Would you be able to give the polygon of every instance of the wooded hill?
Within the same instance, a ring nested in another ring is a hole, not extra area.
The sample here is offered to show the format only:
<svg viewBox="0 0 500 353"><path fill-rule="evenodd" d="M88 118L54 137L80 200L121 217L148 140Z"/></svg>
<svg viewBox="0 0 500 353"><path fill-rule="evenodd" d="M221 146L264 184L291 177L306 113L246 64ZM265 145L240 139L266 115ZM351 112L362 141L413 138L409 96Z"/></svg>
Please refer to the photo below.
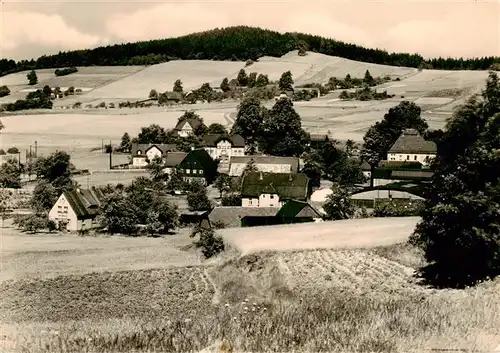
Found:
<svg viewBox="0 0 500 353"><path fill-rule="evenodd" d="M23 60L18 62L6 59L0 59L0 76L24 70L80 66L150 65L177 59L190 60L223 60L244 61L250 59L255 60L262 56L281 56L295 49L307 50L363 62L399 66L455 70L483 70L500 66L500 57L488 57L469 59L438 58L426 60L418 54L398 53L390 53L384 50L367 48L357 45L313 35L301 33L283 33L249 26L236 26L185 35L181 37L112 45L90 49L70 51L48 56L44 55L35 60Z"/></svg>

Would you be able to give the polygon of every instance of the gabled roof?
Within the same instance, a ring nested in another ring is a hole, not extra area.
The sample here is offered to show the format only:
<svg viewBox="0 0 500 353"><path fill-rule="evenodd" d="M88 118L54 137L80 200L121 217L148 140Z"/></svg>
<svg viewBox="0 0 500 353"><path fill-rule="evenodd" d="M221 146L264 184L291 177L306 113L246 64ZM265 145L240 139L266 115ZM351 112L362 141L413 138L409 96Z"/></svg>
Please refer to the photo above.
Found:
<svg viewBox="0 0 500 353"><path fill-rule="evenodd" d="M78 219L92 218L96 216L99 208L104 197L103 192L99 189L94 188L90 189L74 189L69 191L65 191L64 194L70 205L74 211Z"/></svg>
<svg viewBox="0 0 500 353"><path fill-rule="evenodd" d="M155 146L162 151L163 155L164 154L169 151L173 151L178 147L174 144L156 144L152 143L146 144L141 144L133 143L131 147L131 155L133 156L137 156L137 153L140 149L141 153L142 154L138 156L140 156L144 155L148 150Z"/></svg>
<svg viewBox="0 0 500 353"><path fill-rule="evenodd" d="M245 147L245 142L244 138L240 135L236 134L232 135L222 134L208 134L203 137L203 142L205 146L210 147L216 147L218 143L222 140L228 140L232 145L232 147Z"/></svg>
<svg viewBox="0 0 500 353"><path fill-rule="evenodd" d="M241 194L244 197L258 197L264 193L270 193L277 194L282 199L292 199L303 200L307 199L309 186L309 178L303 173L292 174L284 173L271 173L253 172L245 175L242 181Z"/></svg>
<svg viewBox="0 0 500 353"><path fill-rule="evenodd" d="M165 163L165 167L175 167L181 163L188 154L189 153L183 152L168 152L166 156Z"/></svg>
<svg viewBox="0 0 500 353"><path fill-rule="evenodd" d="M197 148L190 151L180 163L184 162L184 161L189 159L194 158L200 163L203 169L203 170L208 171L217 168L217 163L213 160L205 149L201 148Z"/></svg>
<svg viewBox="0 0 500 353"><path fill-rule="evenodd" d="M182 94L178 92L168 91L163 93L165 94L165 95L168 100L182 100Z"/></svg>
<svg viewBox="0 0 500 353"><path fill-rule="evenodd" d="M364 160L360 166L361 170L364 171L371 171L371 167L369 163L365 161Z"/></svg>
<svg viewBox="0 0 500 353"><path fill-rule="evenodd" d="M310 134L310 138L312 142L324 142L329 141L329 136L326 134Z"/></svg>
<svg viewBox="0 0 500 353"><path fill-rule="evenodd" d="M179 121L173 130L176 131L180 131L186 123L190 125L193 130L197 128L203 124L197 119L193 118L186 118L188 119L183 119Z"/></svg>
<svg viewBox="0 0 500 353"><path fill-rule="evenodd" d="M291 173L297 173L299 169L299 157L290 157L268 156L264 156L254 155L252 156L232 156L230 160L231 165L235 164L242 164L246 165L248 163L252 160L254 161L255 165L263 164L267 164L271 165L273 164L286 165L291 165Z"/></svg>
<svg viewBox="0 0 500 353"><path fill-rule="evenodd" d="M211 224L215 222L222 222L226 228L241 227L241 219L248 216L257 217L274 217L280 209L277 207L252 207L230 206L220 206L214 208L208 216L208 218Z"/></svg>
<svg viewBox="0 0 500 353"><path fill-rule="evenodd" d="M279 217L293 218L294 217L303 217L322 218L318 211L306 202L295 200L288 200L281 208L276 215Z"/></svg>
<svg viewBox="0 0 500 353"><path fill-rule="evenodd" d="M403 131L403 132L390 149L387 153L412 153L431 154L435 154L437 150L437 147L435 143L431 141L427 141L419 134L417 130L413 129L407 129Z"/></svg>

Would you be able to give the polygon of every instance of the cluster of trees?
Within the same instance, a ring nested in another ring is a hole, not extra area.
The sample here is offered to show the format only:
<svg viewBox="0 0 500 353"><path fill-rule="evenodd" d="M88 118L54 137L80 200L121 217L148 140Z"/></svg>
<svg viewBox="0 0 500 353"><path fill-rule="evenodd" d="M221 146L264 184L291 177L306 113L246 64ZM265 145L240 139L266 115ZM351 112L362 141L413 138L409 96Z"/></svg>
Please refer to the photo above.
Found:
<svg viewBox="0 0 500 353"><path fill-rule="evenodd" d="M309 144L309 135L302 129L300 116L293 107L292 101L287 98L282 98L276 101L273 107L269 110L263 106L258 98L251 94L243 99L238 108L236 119L231 131L232 133L241 135L245 140L251 151L259 150L266 154L277 156L300 156L306 149Z"/></svg>
<svg viewBox="0 0 500 353"><path fill-rule="evenodd" d="M362 101L375 100L382 100L394 97L394 95L388 94L386 90L379 92L375 89L366 86L361 89L357 89L353 92L349 92L344 90L340 93L339 98L343 100L358 100Z"/></svg>
<svg viewBox="0 0 500 353"><path fill-rule="evenodd" d="M0 98L3 97L7 96L9 95L11 91L10 90L6 85L2 85L1 87L0 85Z"/></svg>
<svg viewBox="0 0 500 353"><path fill-rule="evenodd" d="M294 49L298 49L304 55L306 50L337 56L359 61L396 66L418 67L424 64L435 69L457 69L484 70L499 62L500 58L488 57L469 59L438 58L426 60L418 54L398 53L391 53L378 49L371 49L360 46L318 36L300 33L284 33L247 26L237 26L190 34L174 38L104 46L93 49L70 51L48 56L44 55L36 60L24 60L17 62L7 59L0 60L0 75L26 70L48 68L98 65L102 66L111 65L147 65L177 59L190 60L194 59L217 60L239 60L256 59L262 56L272 56L279 57Z"/></svg>
<svg viewBox="0 0 500 353"><path fill-rule="evenodd" d="M48 95L42 90L38 90L34 92L29 92L24 100L17 100L13 103L7 103L2 105L2 109L9 111L14 111L32 109L52 109L53 105L51 99L50 94Z"/></svg>
<svg viewBox="0 0 500 353"><path fill-rule="evenodd" d="M65 76L74 73L78 72L78 70L75 66L67 68L60 69L56 69L54 73L55 73L56 76Z"/></svg>
<svg viewBox="0 0 500 353"><path fill-rule="evenodd" d="M29 85L34 85L38 83L38 78L36 72L33 70L26 75L28 80Z"/></svg>

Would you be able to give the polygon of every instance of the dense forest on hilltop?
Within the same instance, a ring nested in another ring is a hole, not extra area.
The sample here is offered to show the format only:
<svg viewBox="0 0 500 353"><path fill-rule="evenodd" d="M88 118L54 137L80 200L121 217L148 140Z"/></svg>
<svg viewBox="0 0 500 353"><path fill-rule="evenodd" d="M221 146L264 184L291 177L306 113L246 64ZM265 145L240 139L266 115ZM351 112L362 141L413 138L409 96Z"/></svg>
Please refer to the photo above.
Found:
<svg viewBox="0 0 500 353"><path fill-rule="evenodd" d="M365 48L361 46L313 35L300 33L284 33L247 26L237 26L190 34L181 37L113 45L91 49L70 51L48 56L44 55L35 60L22 60L18 62L6 59L0 59L0 76L25 70L81 66L150 65L177 59L190 60L222 60L243 61L249 59L255 60L262 56L281 56L295 49L301 49L363 62L399 66L455 70L485 70L500 65L500 57L488 57L469 59L438 58L426 60L418 54L398 53L389 53L383 50Z"/></svg>

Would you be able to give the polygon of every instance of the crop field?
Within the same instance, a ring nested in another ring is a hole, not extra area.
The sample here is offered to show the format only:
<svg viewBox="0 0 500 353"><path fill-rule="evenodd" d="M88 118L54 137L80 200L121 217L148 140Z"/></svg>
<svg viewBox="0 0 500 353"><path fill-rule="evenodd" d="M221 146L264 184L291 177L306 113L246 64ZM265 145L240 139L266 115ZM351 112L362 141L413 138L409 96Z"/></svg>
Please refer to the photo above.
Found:
<svg viewBox="0 0 500 353"><path fill-rule="evenodd" d="M419 217L387 217L389 218L356 219L287 225L252 227L247 227L239 229L221 229L216 231L229 244L243 254L261 251L282 251L305 250L327 248L349 249L388 245L406 241L419 220Z"/></svg>

